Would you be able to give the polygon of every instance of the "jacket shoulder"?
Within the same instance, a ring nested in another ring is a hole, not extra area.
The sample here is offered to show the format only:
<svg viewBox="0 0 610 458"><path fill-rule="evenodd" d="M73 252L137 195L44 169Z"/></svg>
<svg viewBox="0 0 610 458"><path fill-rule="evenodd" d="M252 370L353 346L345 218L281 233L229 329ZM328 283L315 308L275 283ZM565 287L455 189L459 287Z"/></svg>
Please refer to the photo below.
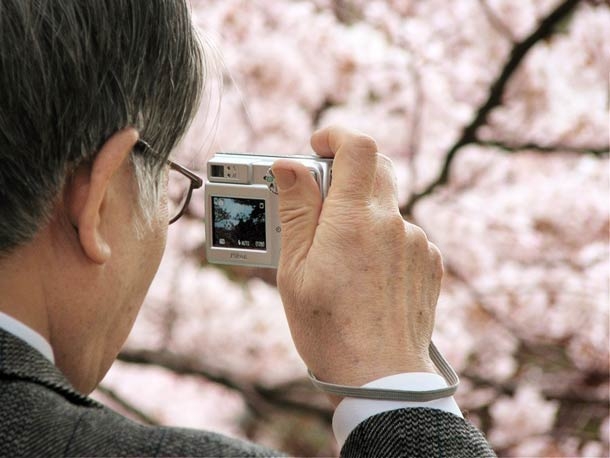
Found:
<svg viewBox="0 0 610 458"><path fill-rule="evenodd" d="M53 390L35 383L21 380L0 379L0 456L215 456L277 456L279 453L246 442L213 433L182 428L154 427L138 424L99 404L84 405L72 402Z"/></svg>

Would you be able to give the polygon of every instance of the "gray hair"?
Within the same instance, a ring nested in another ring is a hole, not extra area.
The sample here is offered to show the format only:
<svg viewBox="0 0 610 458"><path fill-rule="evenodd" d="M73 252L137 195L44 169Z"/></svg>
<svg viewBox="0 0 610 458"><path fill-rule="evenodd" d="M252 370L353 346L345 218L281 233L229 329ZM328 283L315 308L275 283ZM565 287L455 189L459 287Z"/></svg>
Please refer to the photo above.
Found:
<svg viewBox="0 0 610 458"><path fill-rule="evenodd" d="M124 127L133 126L159 154L142 157L135 153L131 155L138 182L140 202L154 200L162 169L170 152L185 132L197 109L204 84L204 59L202 46L193 27L185 0L1 0L0 5L0 256L31 239L49 218L68 174L77 166L92 160L107 138Z"/></svg>

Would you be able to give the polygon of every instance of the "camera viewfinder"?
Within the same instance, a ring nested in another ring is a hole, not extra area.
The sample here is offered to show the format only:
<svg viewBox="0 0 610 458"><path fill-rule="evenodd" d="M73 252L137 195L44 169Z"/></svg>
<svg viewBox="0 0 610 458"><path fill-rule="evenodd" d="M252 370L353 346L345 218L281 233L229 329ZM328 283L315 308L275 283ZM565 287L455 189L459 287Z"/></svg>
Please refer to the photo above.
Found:
<svg viewBox="0 0 610 458"><path fill-rule="evenodd" d="M222 165L212 165L211 168L211 175L214 177L224 178L224 166Z"/></svg>

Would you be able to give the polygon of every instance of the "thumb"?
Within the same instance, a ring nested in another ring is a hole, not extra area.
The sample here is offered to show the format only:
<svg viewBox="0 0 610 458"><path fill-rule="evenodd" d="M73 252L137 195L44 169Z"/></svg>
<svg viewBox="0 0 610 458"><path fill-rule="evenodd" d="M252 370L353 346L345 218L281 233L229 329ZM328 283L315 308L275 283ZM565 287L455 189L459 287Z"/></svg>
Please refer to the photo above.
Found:
<svg viewBox="0 0 610 458"><path fill-rule="evenodd" d="M295 273L303 265L313 241L315 234L322 205L322 199L318 185L306 167L295 161L283 159L275 162L272 169L279 191L279 213L282 230L281 239L280 269Z"/></svg>

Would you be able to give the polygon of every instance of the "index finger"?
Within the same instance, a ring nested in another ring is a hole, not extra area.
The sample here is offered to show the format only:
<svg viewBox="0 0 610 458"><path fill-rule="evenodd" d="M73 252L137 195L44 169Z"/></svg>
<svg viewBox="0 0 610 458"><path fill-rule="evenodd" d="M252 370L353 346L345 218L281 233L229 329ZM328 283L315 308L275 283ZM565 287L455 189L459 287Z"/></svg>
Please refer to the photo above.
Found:
<svg viewBox="0 0 610 458"><path fill-rule="evenodd" d="M320 130L314 133L311 138L311 146L318 155L325 157L334 157L333 168L333 183L331 187L331 192L336 195L347 196L351 198L367 198L371 195L375 180L377 161L377 145L371 137L358 131L336 126L332 126Z"/></svg>

